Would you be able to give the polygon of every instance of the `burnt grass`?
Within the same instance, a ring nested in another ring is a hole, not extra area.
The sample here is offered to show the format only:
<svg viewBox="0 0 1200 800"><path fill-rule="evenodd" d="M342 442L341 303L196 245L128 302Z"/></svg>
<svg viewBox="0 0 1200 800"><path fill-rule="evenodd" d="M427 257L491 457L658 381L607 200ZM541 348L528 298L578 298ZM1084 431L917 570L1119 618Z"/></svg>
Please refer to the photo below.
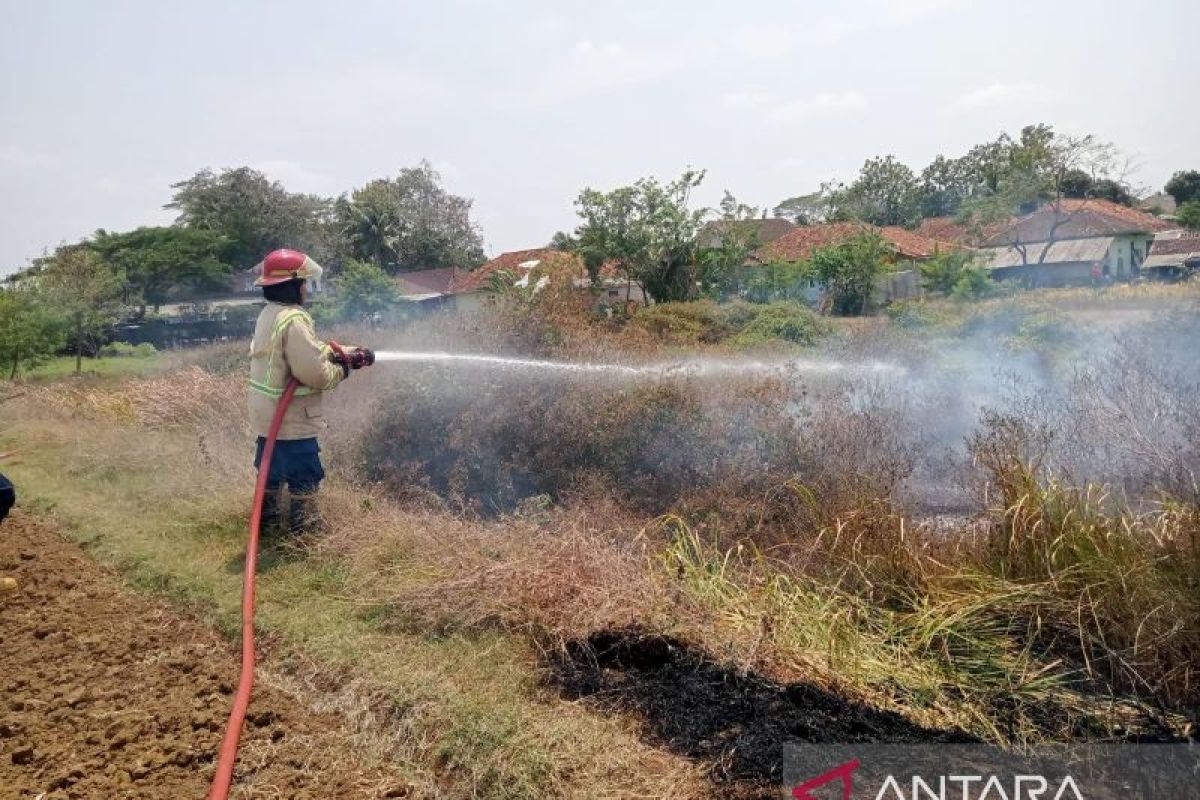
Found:
<svg viewBox="0 0 1200 800"><path fill-rule="evenodd" d="M781 684L755 672L745 672L718 663L701 650L677 640L635 628L594 632L585 639L571 641L546 659L550 682L569 700L583 699L603 711L634 714L643 721L645 736L652 743L711 766L710 777L721 796L775 796L783 778L782 763L784 743L965 743L978 741L963 731L924 728L897 714L873 709L804 683Z"/></svg>

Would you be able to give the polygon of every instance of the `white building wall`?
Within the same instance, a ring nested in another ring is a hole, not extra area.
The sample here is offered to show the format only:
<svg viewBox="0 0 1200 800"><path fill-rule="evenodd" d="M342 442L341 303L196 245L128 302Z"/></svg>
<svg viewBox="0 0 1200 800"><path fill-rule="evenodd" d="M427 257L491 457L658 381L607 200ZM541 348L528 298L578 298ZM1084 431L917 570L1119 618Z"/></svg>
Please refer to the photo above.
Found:
<svg viewBox="0 0 1200 800"><path fill-rule="evenodd" d="M1116 236L1105 257L1104 265L1106 274L1115 279L1128 279L1135 276L1134 269L1144 261L1154 237L1148 235L1136 234Z"/></svg>

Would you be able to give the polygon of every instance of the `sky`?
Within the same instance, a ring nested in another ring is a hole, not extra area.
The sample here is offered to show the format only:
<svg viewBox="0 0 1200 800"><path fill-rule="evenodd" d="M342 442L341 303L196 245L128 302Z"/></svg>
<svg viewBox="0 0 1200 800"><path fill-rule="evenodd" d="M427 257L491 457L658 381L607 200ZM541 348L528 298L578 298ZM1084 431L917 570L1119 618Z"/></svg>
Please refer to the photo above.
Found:
<svg viewBox="0 0 1200 800"><path fill-rule="evenodd" d="M0 274L20 268L31 257L94 232L170 223L170 185L206 167L254 166L294 191L335 195L428 158L452 192L472 198L488 254L544 245L556 230L575 227L573 201L582 188L610 189L648 175L670 179L690 166L708 170L696 202L715 206L726 188L744 202L767 208L831 179L850 180L867 157L891 154L918 170L939 153L958 156L972 145L1036 121L1113 142L1131 159L1134 184L1156 191L1176 169L1200 169L1200 105L1195 101L1195 32L1200 29L1200 4L1190 0L1006 0L810 0L806 2L595 1L287 2L85 2L0 0Z"/></svg>

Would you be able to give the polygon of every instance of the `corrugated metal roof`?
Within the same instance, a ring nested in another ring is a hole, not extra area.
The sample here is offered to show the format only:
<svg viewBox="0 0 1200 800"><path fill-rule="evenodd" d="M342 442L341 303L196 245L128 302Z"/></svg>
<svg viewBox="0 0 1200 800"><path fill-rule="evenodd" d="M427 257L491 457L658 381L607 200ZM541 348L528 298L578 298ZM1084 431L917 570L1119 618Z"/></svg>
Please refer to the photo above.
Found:
<svg viewBox="0 0 1200 800"><path fill-rule="evenodd" d="M1140 267L1144 270L1148 269L1178 267L1183 266L1186 262L1195 261L1200 261L1200 249L1195 252L1185 253L1152 255L1147 258Z"/></svg>
<svg viewBox="0 0 1200 800"><path fill-rule="evenodd" d="M1030 244L1026 248L1026 258L1022 259L1022 253L1012 246L987 248L981 251L984 255L986 268L993 269L1006 268L1027 265L1073 263L1103 261L1113 241L1113 237L1092 237L1081 239L1061 240L1045 244L1039 243ZM1047 249L1044 259L1042 255L1043 249Z"/></svg>

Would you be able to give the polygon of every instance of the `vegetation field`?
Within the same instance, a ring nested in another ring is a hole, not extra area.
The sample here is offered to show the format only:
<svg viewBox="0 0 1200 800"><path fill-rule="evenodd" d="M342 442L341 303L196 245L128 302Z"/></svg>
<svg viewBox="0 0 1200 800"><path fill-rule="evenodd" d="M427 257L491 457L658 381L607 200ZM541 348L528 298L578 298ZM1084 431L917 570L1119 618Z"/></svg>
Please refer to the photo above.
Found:
<svg viewBox="0 0 1200 800"><path fill-rule="evenodd" d="M972 304L927 302L866 324L832 327L798 309L659 308L627 319L597 319L551 289L534 298L512 298L474 316L439 316L398 333L339 330L336 337L389 349L505 353L559 360L679 365L633 379L586 373L482 369L400 362L358 373L329 397L322 510L328 533L305 541L268 544L261 568L258 618L276 671L294 684L334 688L345 737L400 769L413 796L488 797L774 796L784 741L1171 741L1194 735L1200 687L1200 525L1194 476L1199 455L1192 404L1200 378L1185 343L1199 333L1193 295L1179 290L1153 319L1123 316L1102 302L1080 319L1070 295L1033 294ZM6 405L0 445L27 512L52 520L131 582L235 636L251 477L240 342L190 353L156 375L29 382ZM776 334L748 341L741 334L762 318ZM737 362L762 368L719 371Z"/></svg>

